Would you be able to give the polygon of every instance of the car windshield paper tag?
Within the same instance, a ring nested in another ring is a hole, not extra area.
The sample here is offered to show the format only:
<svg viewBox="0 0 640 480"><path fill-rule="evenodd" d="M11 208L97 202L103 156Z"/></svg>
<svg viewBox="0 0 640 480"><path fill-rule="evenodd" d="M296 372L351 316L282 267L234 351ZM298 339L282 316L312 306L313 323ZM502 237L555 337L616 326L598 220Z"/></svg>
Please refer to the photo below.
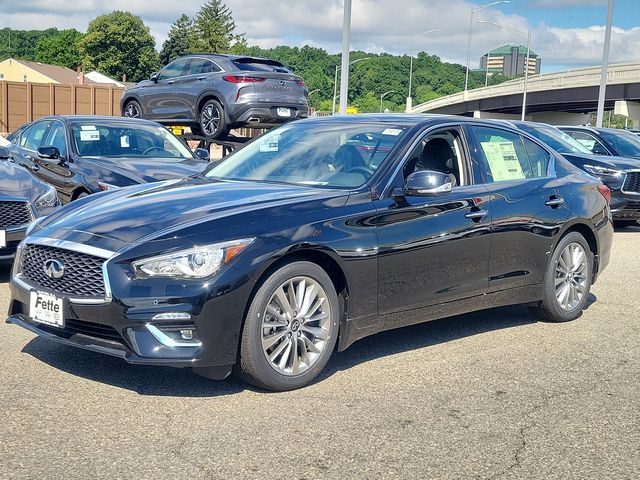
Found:
<svg viewBox="0 0 640 480"><path fill-rule="evenodd" d="M96 130L84 130L80 132L80 140L83 141L99 141L100 139L100 135L98 131Z"/></svg>
<svg viewBox="0 0 640 480"><path fill-rule="evenodd" d="M399 135L402 131L401 129L387 128L382 133L382 135L388 135L395 136Z"/></svg>
<svg viewBox="0 0 640 480"><path fill-rule="evenodd" d="M280 135L270 135L270 136L260 141L260 152L278 152L279 148L279 141Z"/></svg>
<svg viewBox="0 0 640 480"><path fill-rule="evenodd" d="M5 230L0 230L0 248L5 248L6 246L6 234Z"/></svg>
<svg viewBox="0 0 640 480"><path fill-rule="evenodd" d="M480 142L489 165L493 181L500 181L521 179L525 178L521 165L517 156L513 142L506 141Z"/></svg>
<svg viewBox="0 0 640 480"><path fill-rule="evenodd" d="M82 125L81 128L81 130L85 131L92 130L97 130L95 126L93 125Z"/></svg>

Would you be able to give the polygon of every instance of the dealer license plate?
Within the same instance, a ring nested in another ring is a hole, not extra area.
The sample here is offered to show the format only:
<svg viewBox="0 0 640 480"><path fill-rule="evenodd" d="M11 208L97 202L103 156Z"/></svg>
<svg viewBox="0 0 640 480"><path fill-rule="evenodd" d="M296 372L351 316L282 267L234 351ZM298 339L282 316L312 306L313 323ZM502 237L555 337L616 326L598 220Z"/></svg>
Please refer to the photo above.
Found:
<svg viewBox="0 0 640 480"><path fill-rule="evenodd" d="M64 328L63 299L51 294L42 292L32 291L30 294L30 300L29 315L33 321L56 327Z"/></svg>
<svg viewBox="0 0 640 480"><path fill-rule="evenodd" d="M0 248L2 248L6 247L6 234L5 230L0 230Z"/></svg>
<svg viewBox="0 0 640 480"><path fill-rule="evenodd" d="M291 115L291 110L290 108L278 107L277 110L277 115L281 117L290 117Z"/></svg>

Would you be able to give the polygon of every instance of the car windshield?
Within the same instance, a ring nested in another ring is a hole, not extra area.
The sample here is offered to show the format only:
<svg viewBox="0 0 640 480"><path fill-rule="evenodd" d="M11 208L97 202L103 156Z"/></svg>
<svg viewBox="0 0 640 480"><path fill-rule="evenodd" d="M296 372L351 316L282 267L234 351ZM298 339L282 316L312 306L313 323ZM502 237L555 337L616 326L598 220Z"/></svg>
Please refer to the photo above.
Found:
<svg viewBox="0 0 640 480"><path fill-rule="evenodd" d="M72 124L71 129L77 152L80 156L161 158L178 159L193 158L190 150L165 128L155 125L133 125L129 123L116 123L84 122Z"/></svg>
<svg viewBox="0 0 640 480"><path fill-rule="evenodd" d="M622 156L636 157L640 157L640 139L635 135L626 131L612 132L604 130L599 131L602 138L607 142L612 145L615 150Z"/></svg>
<svg viewBox="0 0 640 480"><path fill-rule="evenodd" d="M300 122L288 124L267 133L231 155L205 173L209 177L230 180L241 180L271 182L316 186L327 188L353 188L363 185L388 156L392 149L405 134L406 126L337 122L326 123L320 122Z"/></svg>
<svg viewBox="0 0 640 480"><path fill-rule="evenodd" d="M548 126L528 126L520 126L521 129L548 145L559 153L578 154L585 154L592 155L593 153L587 148L572 137L564 132L554 127Z"/></svg>

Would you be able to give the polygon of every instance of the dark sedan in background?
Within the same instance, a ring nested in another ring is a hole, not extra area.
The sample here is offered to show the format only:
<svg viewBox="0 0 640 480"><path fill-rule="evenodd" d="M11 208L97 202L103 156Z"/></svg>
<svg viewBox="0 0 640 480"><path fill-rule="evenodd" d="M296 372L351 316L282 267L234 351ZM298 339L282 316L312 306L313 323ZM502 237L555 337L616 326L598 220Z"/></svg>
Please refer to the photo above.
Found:
<svg viewBox="0 0 640 480"><path fill-rule="evenodd" d="M303 79L295 75L280 62L263 58L217 54L193 54L176 59L150 78L127 90L121 100L122 116L150 119L168 125L181 125L190 126L194 134L212 138L223 138L231 129L247 126L257 128L270 127L308 116L308 91Z"/></svg>
<svg viewBox="0 0 640 480"><path fill-rule="evenodd" d="M640 138L633 133L625 130L608 128L600 128L580 126L561 126L560 129L570 135L587 148L594 154L601 155L615 156L633 158L640 158Z"/></svg>
<svg viewBox="0 0 640 480"><path fill-rule="evenodd" d="M636 225L640 218L640 159L615 156L596 155L584 145L568 134L557 128L546 124L531 122L510 121L509 123L539 139L561 154L574 165L600 180L611 189L611 201L610 205L613 218L617 226L622 227Z"/></svg>
<svg viewBox="0 0 640 480"><path fill-rule="evenodd" d="M590 287L608 263L613 232L609 207L610 190L528 134L500 123L447 116L372 115L327 117L293 122L265 134L200 175L179 181L133 186L77 201L34 224L13 265L9 322L60 342L122 358L131 363L194 368L197 373L213 378L225 378L233 368L248 381L267 389L284 390L305 386L321 372L335 349L343 350L358 339L380 331L485 308L511 304L529 304L541 318L558 322L579 318L588 300Z"/></svg>
<svg viewBox="0 0 640 480"><path fill-rule="evenodd" d="M23 239L28 225L35 219L49 213L60 205L56 190L49 185L37 179L28 171L14 163L10 151L4 147L0 147L0 260L8 260L14 257L19 242Z"/></svg>
<svg viewBox="0 0 640 480"><path fill-rule="evenodd" d="M142 183L181 178L202 172L208 166L208 151L199 149L194 153L182 142L166 129L157 123L135 119L93 116L52 116L43 118L23 127L7 138L13 143L9 147L17 163L31 170L33 174L56 188L63 203L97 192Z"/></svg>

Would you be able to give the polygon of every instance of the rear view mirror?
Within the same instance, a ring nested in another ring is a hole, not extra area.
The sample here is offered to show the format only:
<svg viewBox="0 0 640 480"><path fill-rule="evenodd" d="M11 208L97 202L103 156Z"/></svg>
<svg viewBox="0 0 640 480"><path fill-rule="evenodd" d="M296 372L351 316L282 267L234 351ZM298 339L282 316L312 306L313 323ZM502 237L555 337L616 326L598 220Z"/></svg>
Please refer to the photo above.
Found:
<svg viewBox="0 0 640 480"><path fill-rule="evenodd" d="M203 148L197 148L194 152L194 156L199 159L202 160L209 161L210 159L210 154L208 150Z"/></svg>
<svg viewBox="0 0 640 480"><path fill-rule="evenodd" d="M0 146L0 160L8 160L12 158L11 153L6 147Z"/></svg>
<svg viewBox="0 0 640 480"><path fill-rule="evenodd" d="M45 159L58 160L60 157L60 152L58 148L53 146L45 146L38 148L38 157Z"/></svg>
<svg viewBox="0 0 640 480"><path fill-rule="evenodd" d="M441 172L426 170L422 170L413 173L407 177L403 190L403 194L409 196L425 196L442 194L451 192L453 185L451 175Z"/></svg>
<svg viewBox="0 0 640 480"><path fill-rule="evenodd" d="M154 82L157 82L158 80L158 72L155 72L150 75L150 80Z"/></svg>

